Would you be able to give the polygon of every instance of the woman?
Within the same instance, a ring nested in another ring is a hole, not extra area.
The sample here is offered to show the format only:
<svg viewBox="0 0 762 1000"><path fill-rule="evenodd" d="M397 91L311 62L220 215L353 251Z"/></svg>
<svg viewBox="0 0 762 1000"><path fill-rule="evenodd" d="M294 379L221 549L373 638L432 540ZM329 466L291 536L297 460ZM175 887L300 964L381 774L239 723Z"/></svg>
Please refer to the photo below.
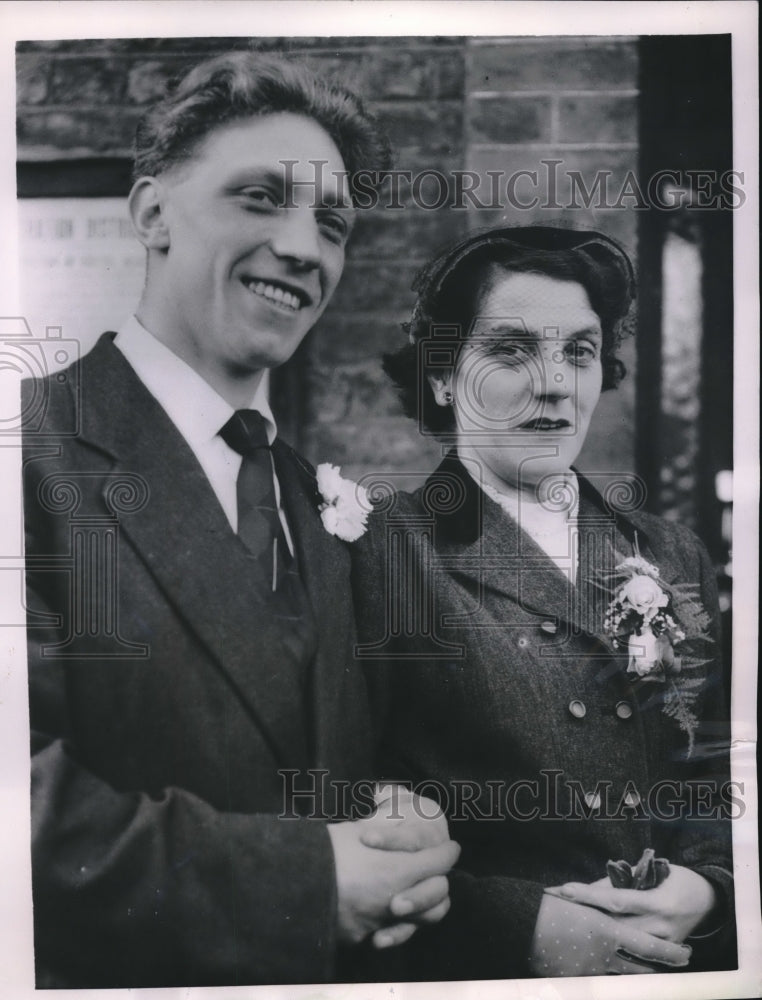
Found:
<svg viewBox="0 0 762 1000"><path fill-rule="evenodd" d="M451 880L452 911L438 928L417 936L414 977L434 979L577 975L732 967L733 908L727 776L728 730L722 702L716 593L710 559L691 531L642 512L645 491L632 475L597 487L573 469L601 392L615 387L625 371L615 352L633 295L632 266L617 243L598 233L528 226L477 234L445 253L419 276L408 345L384 361L409 414L454 447L421 489L380 499L357 555L356 580L362 657L376 698L384 772L439 800L463 852Z"/></svg>

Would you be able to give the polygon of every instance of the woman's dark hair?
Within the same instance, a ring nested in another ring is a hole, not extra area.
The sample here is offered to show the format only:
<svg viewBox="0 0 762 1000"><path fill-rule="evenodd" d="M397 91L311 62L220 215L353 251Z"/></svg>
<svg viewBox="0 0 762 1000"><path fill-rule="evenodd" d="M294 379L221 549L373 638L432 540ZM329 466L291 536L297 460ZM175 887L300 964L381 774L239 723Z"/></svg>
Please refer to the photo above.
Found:
<svg viewBox="0 0 762 1000"><path fill-rule="evenodd" d="M410 342L397 351L383 356L383 369L396 385L405 413L433 433L451 431L455 426L453 409L437 405L426 375L426 340L439 357L450 357L454 363L471 330L478 303L495 269L545 275L582 284L602 325L602 389L615 388L625 374L625 367L615 353L624 335L623 323L635 295L633 268L623 249L613 240L597 232L537 226L506 228L481 232L454 246L420 270L412 287L419 294L410 321L402 325Z"/></svg>
<svg viewBox="0 0 762 1000"><path fill-rule="evenodd" d="M139 123L136 132L133 177L156 176L192 157L199 143L214 129L239 120L276 113L289 112L313 118L330 135L339 150L349 173L350 190L354 174L359 170L373 172L389 170L391 159L388 139L375 118L367 112L360 99L344 88L315 75L304 65L278 57L252 52L236 52L218 56L200 63L170 89L166 96L151 108Z"/></svg>

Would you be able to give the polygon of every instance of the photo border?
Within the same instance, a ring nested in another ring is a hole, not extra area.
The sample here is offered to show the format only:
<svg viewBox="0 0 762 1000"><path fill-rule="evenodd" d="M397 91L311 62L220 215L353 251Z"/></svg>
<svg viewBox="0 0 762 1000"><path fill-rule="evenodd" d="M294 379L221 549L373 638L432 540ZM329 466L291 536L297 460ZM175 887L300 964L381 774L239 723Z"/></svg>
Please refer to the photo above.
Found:
<svg viewBox="0 0 762 1000"><path fill-rule="evenodd" d="M734 590L733 675L731 713L733 725L732 777L745 783L746 816L734 825L739 961L739 972L690 973L648 980L648 992L661 998L718 999L759 995L762 984L762 940L757 839L756 718L758 495L759 312L756 4L751 2L654 3L438 2L216 2L49 3L4 3L0 31L0 121L4 155L0 159L0 196L5 220L15 218L15 123L14 44L21 39L281 35L285 19L295 36L334 35L431 35L434 24L438 35L553 36L732 33L734 166L744 172L745 205L735 213L734 253L735 351ZM0 873L0 994L21 998L34 994L29 849L29 772L24 629L5 627L0 635L0 813L4 818ZM589 978L574 980L516 980L472 983L263 986L169 990L56 991L58 995L118 998L124 996L241 997L280 1000L312 997L372 1000L389 997L440 1000L469 996L484 998L641 998L644 990L641 980ZM21 502L19 448L6 439L0 447L4 515L0 559L12 560L20 554ZM16 232L0 241L0 316L19 315ZM14 391L4 378L3 391Z"/></svg>

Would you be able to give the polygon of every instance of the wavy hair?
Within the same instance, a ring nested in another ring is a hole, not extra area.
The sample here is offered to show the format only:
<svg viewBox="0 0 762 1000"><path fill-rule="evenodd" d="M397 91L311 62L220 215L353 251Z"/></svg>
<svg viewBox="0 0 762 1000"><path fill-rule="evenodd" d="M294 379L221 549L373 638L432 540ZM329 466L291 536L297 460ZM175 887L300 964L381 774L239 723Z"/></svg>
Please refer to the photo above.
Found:
<svg viewBox="0 0 762 1000"><path fill-rule="evenodd" d="M361 100L343 87L317 76L303 64L280 57L252 52L235 52L218 56L200 63L171 87L166 95L147 112L138 124L135 141L133 177L156 176L191 158L205 136L218 127L247 118L285 112L308 116L321 125L334 141L348 170L351 191L353 175L360 171L388 171L391 161L389 141L379 123L365 108Z"/></svg>

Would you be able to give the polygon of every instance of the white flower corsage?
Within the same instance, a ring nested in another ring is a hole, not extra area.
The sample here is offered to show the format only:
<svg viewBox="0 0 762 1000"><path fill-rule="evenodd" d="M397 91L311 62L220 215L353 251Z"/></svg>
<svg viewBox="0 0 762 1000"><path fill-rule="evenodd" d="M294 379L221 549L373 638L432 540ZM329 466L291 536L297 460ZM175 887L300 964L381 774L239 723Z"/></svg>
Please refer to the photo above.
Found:
<svg viewBox="0 0 762 1000"><path fill-rule="evenodd" d="M658 682L666 685L662 701L665 714L674 719L689 738L689 756L692 751L698 722L693 708L704 679L696 672L707 660L693 657L681 646L689 640L711 640L707 633L710 617L695 596L696 587L687 584L669 585L661 580L658 567L648 562L639 553L635 542L635 555L618 561L613 574L609 574L607 588L614 593L604 616L604 632L609 635L615 648L626 648L628 656L627 673L642 682Z"/></svg>
<svg viewBox="0 0 762 1000"><path fill-rule="evenodd" d="M367 521L371 506L365 488L351 480L344 478L340 475L340 467L327 463L321 463L316 470L317 486L322 498L319 509L323 525L328 532L347 542L353 542L360 538L367 529Z"/></svg>

